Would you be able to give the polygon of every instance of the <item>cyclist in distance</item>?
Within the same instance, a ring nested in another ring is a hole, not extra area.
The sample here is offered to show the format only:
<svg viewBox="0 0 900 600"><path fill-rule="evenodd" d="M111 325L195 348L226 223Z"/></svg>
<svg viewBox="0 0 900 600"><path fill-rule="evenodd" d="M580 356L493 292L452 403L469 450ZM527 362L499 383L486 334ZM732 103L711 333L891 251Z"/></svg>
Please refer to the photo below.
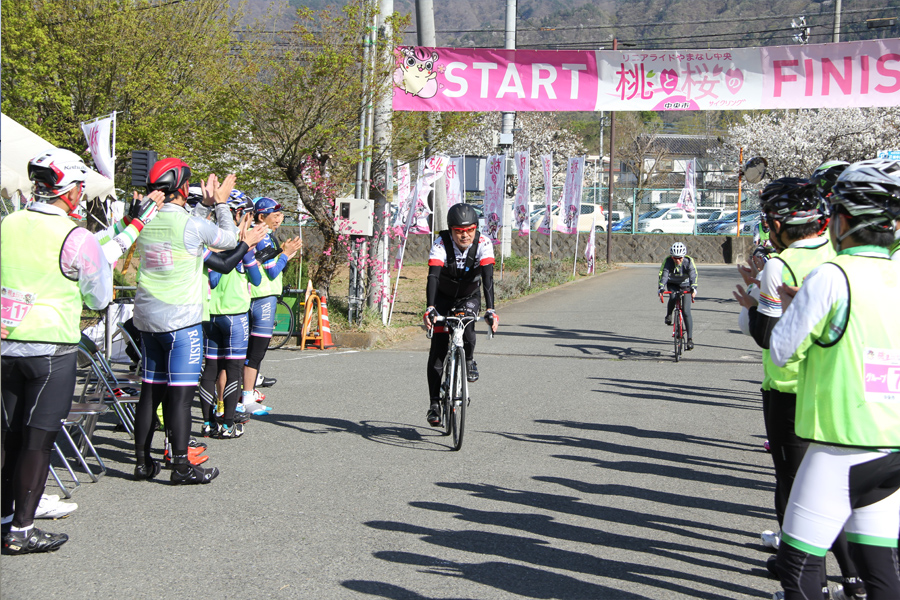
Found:
<svg viewBox="0 0 900 600"><path fill-rule="evenodd" d="M453 310L463 309L477 315L481 309L481 291L483 287L486 310L485 319L495 333L500 320L494 310L493 270L495 262L492 242L478 230L478 216L473 207L460 202L449 209L447 216L449 230L441 231L430 251L426 293L427 307L424 318L426 328L434 330L427 365L427 377L429 392L429 408L426 421L433 427L440 426L440 388L444 359L449 342L449 332L445 326L434 326L434 320L437 316L446 315ZM473 322L464 331L464 350L466 358L467 378L469 382L477 382L479 375L474 358L476 335Z"/></svg>
<svg viewBox="0 0 900 600"><path fill-rule="evenodd" d="M694 260L686 254L687 250L685 244L676 241L670 248L670 256L663 261L659 272L658 293L661 299L665 291L673 292L678 291L689 292L692 300L696 295L698 276L698 271ZM688 337L686 350L692 350L694 346L692 338L692 326L691 303L684 298L682 304L686 331ZM666 325L672 325L672 315L675 305L675 296L670 296L667 306L667 312L664 320Z"/></svg>

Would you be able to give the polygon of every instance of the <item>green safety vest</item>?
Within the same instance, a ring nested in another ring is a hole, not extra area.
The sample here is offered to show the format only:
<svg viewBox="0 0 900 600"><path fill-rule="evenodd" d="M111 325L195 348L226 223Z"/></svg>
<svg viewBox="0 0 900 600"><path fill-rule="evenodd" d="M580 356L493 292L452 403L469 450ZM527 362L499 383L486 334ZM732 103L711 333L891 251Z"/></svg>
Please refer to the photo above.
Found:
<svg viewBox="0 0 900 600"><path fill-rule="evenodd" d="M770 231L764 230L762 223L758 223L757 227L759 238L759 243L761 244L769 241L770 237Z"/></svg>
<svg viewBox="0 0 900 600"><path fill-rule="evenodd" d="M832 258L836 255L832 245L826 238L821 245L813 247L787 248L781 253L770 256L770 260L781 260L784 264L782 275L782 281L787 284L793 286L801 285L809 273L818 266ZM796 394L799 364L795 361L790 361L783 367L779 367L772 362L769 349L763 349L764 379L762 385L763 390L773 389L785 393Z"/></svg>
<svg viewBox="0 0 900 600"><path fill-rule="evenodd" d="M190 217L184 210L174 211L161 211L143 230L137 242L140 259L140 267L134 313L135 325L140 331L153 332L164 332L173 331L198 324L203 319L204 283L202 268L202 256L191 255L184 246L184 232Z"/></svg>
<svg viewBox="0 0 900 600"><path fill-rule="evenodd" d="M209 303L209 313L213 315L231 315L247 313L250 307L251 298L248 279L245 274L234 270L221 276L216 287L211 289L211 295Z"/></svg>
<svg viewBox="0 0 900 600"><path fill-rule="evenodd" d="M14 327L8 325L10 341L62 344L76 344L81 340L80 321L82 309L82 299L77 280L70 279L62 273L60 263L62 247L67 237L76 226L68 217L21 209L3 219L0 251L3 257L2 282L3 320L22 321Z"/></svg>
<svg viewBox="0 0 900 600"><path fill-rule="evenodd" d="M261 277L261 282L259 286L251 286L250 294L253 299L271 296L281 296L283 291L283 285L282 281L283 271L278 274L275 279L271 280L268 278L262 265L260 265Z"/></svg>
<svg viewBox="0 0 900 600"><path fill-rule="evenodd" d="M897 311L897 299L900 295L900 273L895 262L889 260L886 251L883 259L855 255L861 251L872 251L873 246L854 248L843 252L830 261L842 269L848 280L849 292L849 314L838 305L833 306L828 315L814 328L805 359L800 363L796 419L796 432L800 437L830 444L880 448L900 448L900 352L900 318ZM817 340L825 331L845 325L844 333L835 341L823 346Z"/></svg>

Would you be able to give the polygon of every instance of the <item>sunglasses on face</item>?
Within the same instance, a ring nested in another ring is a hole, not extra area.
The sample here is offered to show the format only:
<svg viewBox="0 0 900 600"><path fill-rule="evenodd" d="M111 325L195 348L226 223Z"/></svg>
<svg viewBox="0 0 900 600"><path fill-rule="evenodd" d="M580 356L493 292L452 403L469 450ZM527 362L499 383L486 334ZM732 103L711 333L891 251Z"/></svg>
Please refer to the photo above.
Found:
<svg viewBox="0 0 900 600"><path fill-rule="evenodd" d="M471 233L475 231L477 227L476 225L471 225L473 226L465 227L453 227L452 230L457 233Z"/></svg>

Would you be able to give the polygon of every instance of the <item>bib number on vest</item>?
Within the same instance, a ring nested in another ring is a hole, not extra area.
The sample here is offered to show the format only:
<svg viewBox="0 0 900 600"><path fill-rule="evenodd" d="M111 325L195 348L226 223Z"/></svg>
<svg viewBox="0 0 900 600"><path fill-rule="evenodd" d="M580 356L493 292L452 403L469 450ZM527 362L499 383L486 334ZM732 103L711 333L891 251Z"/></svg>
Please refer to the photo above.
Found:
<svg viewBox="0 0 900 600"><path fill-rule="evenodd" d="M888 349L866 348L864 352L864 374L865 398L867 402L896 403L900 402L900 350Z"/></svg>
<svg viewBox="0 0 900 600"><path fill-rule="evenodd" d="M174 270L174 263L172 249L172 244L168 242L148 244L144 251L143 269L153 272L162 272Z"/></svg>
<svg viewBox="0 0 900 600"><path fill-rule="evenodd" d="M3 286L0 295L2 298L2 311L0 311L0 321L9 328L17 327L31 310L37 298L36 294L13 289Z"/></svg>

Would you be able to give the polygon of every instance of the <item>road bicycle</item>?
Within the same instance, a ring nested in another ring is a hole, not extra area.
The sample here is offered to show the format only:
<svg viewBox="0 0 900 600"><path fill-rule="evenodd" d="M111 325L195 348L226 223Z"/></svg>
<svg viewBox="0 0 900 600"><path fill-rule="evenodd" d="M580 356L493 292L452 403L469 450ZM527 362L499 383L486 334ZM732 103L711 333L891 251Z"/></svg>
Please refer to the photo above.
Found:
<svg viewBox="0 0 900 600"><path fill-rule="evenodd" d="M687 344L687 334L684 322L683 313L683 299L687 292L683 291L676 291L672 292L664 292L660 297L661 302L664 302L663 295L672 295L675 299L675 304L672 317L673 327L673 337L675 362L679 362Z"/></svg>
<svg viewBox="0 0 900 600"><path fill-rule="evenodd" d="M276 304L272 337L269 342L269 349L277 349L282 347L293 336L296 322L294 311L290 305L285 301L283 297L279 297ZM294 294L299 292L300 290L285 289L284 294ZM295 299L299 302L299 296Z"/></svg>
<svg viewBox="0 0 900 600"><path fill-rule="evenodd" d="M434 319L434 324L446 324L450 331L447 353L443 363L443 372L440 390L441 408L441 422L445 435L452 435L453 449L457 451L461 448L465 429L466 410L469 403L467 372L463 335L467 326L482 319L476 315L466 310L458 310L446 316L439 316ZM429 329L427 335L431 337L433 329ZM487 336L492 337L492 332L489 328Z"/></svg>

